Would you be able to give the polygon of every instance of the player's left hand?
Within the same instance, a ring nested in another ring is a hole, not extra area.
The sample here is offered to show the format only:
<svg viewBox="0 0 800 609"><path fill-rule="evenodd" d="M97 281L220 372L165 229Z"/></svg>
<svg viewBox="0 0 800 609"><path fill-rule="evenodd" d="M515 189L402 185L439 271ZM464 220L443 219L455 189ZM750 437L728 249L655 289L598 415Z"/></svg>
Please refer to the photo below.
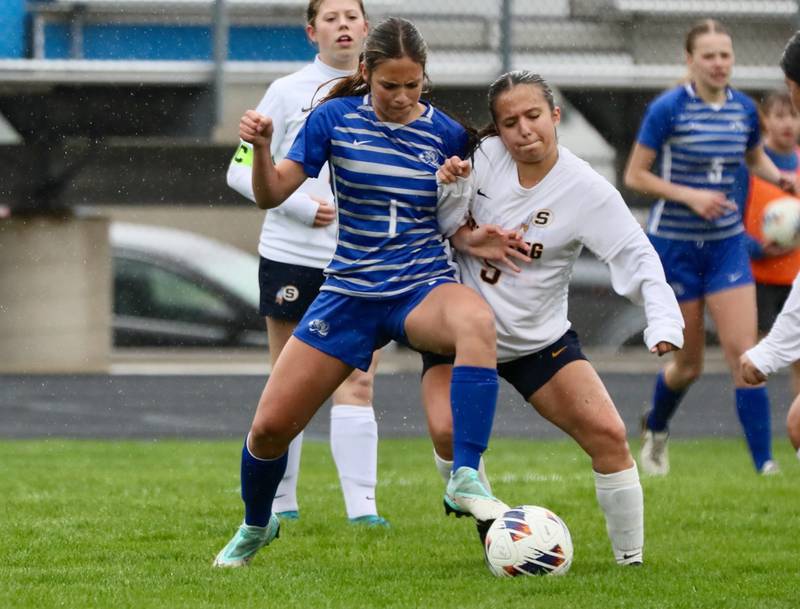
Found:
<svg viewBox="0 0 800 609"><path fill-rule="evenodd" d="M741 355L739 360L741 376L745 382L751 385L757 385L767 381L767 376L759 370L745 353Z"/></svg>
<svg viewBox="0 0 800 609"><path fill-rule="evenodd" d="M483 225L471 231L468 236L468 246L470 254L493 263L501 263L515 272L520 272L521 268L512 260L516 260L527 263L531 261L530 257L524 253L530 248L524 241L518 231L512 231L506 230L496 225Z"/></svg>
<svg viewBox="0 0 800 609"><path fill-rule="evenodd" d="M454 183L458 177L464 178L470 176L471 168L469 161L463 160L457 156L452 156L445 161L436 172L437 182L444 184Z"/></svg>
<svg viewBox="0 0 800 609"><path fill-rule="evenodd" d="M673 344L666 341L660 341L649 351L656 354L660 357L670 352L679 350L679 348Z"/></svg>
<svg viewBox="0 0 800 609"><path fill-rule="evenodd" d="M778 183L779 187L786 192L794 195L798 194L797 191L796 176L782 173Z"/></svg>

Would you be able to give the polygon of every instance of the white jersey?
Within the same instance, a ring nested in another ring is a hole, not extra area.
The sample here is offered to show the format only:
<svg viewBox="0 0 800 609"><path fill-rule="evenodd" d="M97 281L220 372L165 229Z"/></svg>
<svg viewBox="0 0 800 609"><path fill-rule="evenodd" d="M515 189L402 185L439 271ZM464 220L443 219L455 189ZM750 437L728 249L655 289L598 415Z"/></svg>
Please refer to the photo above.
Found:
<svg viewBox="0 0 800 609"><path fill-rule="evenodd" d="M497 329L498 362L510 361L541 350L559 339L571 327L568 318L568 288L573 266L584 245L609 266L615 291L644 306L648 324L644 338L649 349L664 340L681 348L683 341L683 319L673 291L666 282L660 261L646 236L616 189L585 162L563 147L558 148L558 161L548 174L532 188L524 188L519 183L516 165L498 136L485 139L475 154L470 187L461 191L469 193L471 216L478 225L495 224L505 228L520 228L530 246L531 263L521 265L521 273L495 268L474 257L459 253L462 281L477 290L494 310Z"/></svg>
<svg viewBox="0 0 800 609"><path fill-rule="evenodd" d="M790 293L767 336L760 341L757 345L746 352L751 361L763 374L768 375L800 359L800 274L794 280Z"/></svg>
<svg viewBox="0 0 800 609"><path fill-rule="evenodd" d="M327 266L335 250L337 228L335 222L325 227L314 228L313 223L319 204L311 196L333 203L327 163L316 178L308 178L284 203L265 214L258 249L260 256L274 261L322 269ZM258 112L272 119L274 128L271 146L271 153L276 164L286 156L312 105L326 96L339 79L352 73L329 67L317 57L313 63L292 74L274 81L269 87L257 107ZM252 147L243 141L230 163L227 175L228 186L255 202L252 186Z"/></svg>

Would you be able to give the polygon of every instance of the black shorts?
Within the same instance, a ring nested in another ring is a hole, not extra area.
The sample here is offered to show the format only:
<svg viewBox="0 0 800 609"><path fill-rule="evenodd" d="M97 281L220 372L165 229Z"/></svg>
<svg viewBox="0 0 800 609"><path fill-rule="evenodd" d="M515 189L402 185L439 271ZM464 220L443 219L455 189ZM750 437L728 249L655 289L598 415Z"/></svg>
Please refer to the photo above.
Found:
<svg viewBox="0 0 800 609"><path fill-rule="evenodd" d="M283 263L270 260L261 257L259 268L260 305L259 309L262 316L280 320L298 322L316 297L325 278L321 269Z"/></svg>
<svg viewBox="0 0 800 609"><path fill-rule="evenodd" d="M765 334L769 331L787 299L791 289L791 285L778 285L757 283L756 287L758 326L759 333Z"/></svg>
<svg viewBox="0 0 800 609"><path fill-rule="evenodd" d="M508 362L499 363L497 369L500 376L513 385L526 401L552 378L559 370L572 361L588 359L583 353L577 333L569 329L561 338L546 348L539 351ZM453 365L454 360L453 356L443 356L423 351L422 356L423 365L422 376L433 366L445 364Z"/></svg>

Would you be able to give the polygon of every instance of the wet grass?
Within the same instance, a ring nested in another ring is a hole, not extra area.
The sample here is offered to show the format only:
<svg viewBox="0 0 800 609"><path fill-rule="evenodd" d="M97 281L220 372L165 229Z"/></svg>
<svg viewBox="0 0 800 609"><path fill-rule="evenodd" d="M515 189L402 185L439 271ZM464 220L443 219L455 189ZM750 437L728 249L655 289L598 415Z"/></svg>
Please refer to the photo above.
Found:
<svg viewBox="0 0 800 609"><path fill-rule="evenodd" d="M306 441L300 480L301 520L284 524L280 540L261 552L246 570L213 570L210 562L241 520L238 480L239 445L231 442L136 442L14 441L0 443L0 535L6 555L0 564L0 607L83 607L134 608L289 607L576 608L771 608L796 606L800 549L798 497L800 465L784 444L777 454L785 470L777 477L755 477L740 440L672 442L673 473L666 479L645 479L646 544L644 569L615 566L594 492L588 459L571 443L497 439L487 455L489 474L499 495L509 502L545 505L562 516L572 531L576 555L567 577L497 580L486 569L472 523L442 516L442 484L433 466L429 444L426 440L385 440L380 444L379 506L393 526L387 530L361 530L348 525L328 445Z"/></svg>

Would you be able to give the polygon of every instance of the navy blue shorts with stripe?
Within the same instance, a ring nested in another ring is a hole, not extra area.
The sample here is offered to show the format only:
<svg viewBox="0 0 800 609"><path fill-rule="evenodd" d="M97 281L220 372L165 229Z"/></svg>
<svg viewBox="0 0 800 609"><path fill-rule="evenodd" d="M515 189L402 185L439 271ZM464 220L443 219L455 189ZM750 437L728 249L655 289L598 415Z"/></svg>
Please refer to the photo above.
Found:
<svg viewBox="0 0 800 609"><path fill-rule="evenodd" d="M525 400L529 400L533 394L546 384L559 370L572 361L588 359L582 351L577 333L569 329L560 339L542 350L511 361L499 363L497 367L498 374L512 385ZM452 365L454 361L453 356L444 356L426 352L421 354L423 364L422 377L431 368L438 365Z"/></svg>

